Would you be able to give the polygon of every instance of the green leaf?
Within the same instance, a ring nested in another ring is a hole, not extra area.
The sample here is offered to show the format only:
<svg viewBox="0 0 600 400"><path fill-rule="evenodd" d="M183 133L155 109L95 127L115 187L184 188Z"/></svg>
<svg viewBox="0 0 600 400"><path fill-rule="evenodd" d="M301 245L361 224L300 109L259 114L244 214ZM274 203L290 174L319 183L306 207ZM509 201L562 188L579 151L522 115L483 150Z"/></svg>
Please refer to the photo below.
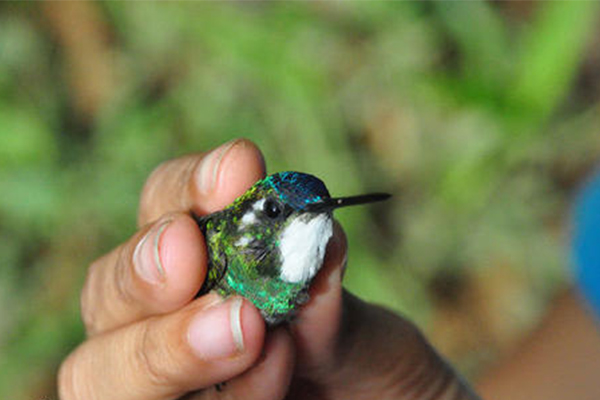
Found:
<svg viewBox="0 0 600 400"><path fill-rule="evenodd" d="M563 100L578 71L579 66L584 58L584 51L598 18L599 2L587 1L556 1L539 3L539 11L528 34L524 38L522 45L514 82L511 86L508 96L515 109L520 109L523 116L528 114L535 119L543 119Z"/></svg>
<svg viewBox="0 0 600 400"><path fill-rule="evenodd" d="M52 134L38 117L36 113L21 107L14 107L0 104L0 168L13 167L19 166L46 165L55 160L58 154L58 149L55 139Z"/></svg>
<svg viewBox="0 0 600 400"><path fill-rule="evenodd" d="M437 11L452 38L458 47L461 57L461 66L463 78L472 86L471 90L486 91L488 96L499 96L504 83L507 78L510 57L507 28L499 13L489 2L477 1L467 2L434 2Z"/></svg>

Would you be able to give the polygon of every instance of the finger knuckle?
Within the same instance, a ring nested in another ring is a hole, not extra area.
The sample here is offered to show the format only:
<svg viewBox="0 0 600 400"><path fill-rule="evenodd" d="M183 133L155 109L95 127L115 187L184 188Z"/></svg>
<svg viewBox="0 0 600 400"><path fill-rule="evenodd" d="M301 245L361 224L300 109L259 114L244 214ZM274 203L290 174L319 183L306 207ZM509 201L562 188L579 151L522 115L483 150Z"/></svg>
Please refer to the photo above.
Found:
<svg viewBox="0 0 600 400"><path fill-rule="evenodd" d="M80 306L83 323L88 333L94 332L97 326L97 314L95 308L97 302L94 301L95 294L98 296L96 288L98 279L99 261L98 260L91 264L88 270L86 279L80 297Z"/></svg>
<svg viewBox="0 0 600 400"><path fill-rule="evenodd" d="M196 197L195 196L197 189L197 185L193 177L194 175L198 173L202 163L203 157L196 155L188 158L176 183L179 193L186 194L179 197L179 209L186 209L189 205L190 196Z"/></svg>
<svg viewBox="0 0 600 400"><path fill-rule="evenodd" d="M140 205L138 219L139 224L154 220L164 213L178 209L185 209L189 206L188 201L189 187L193 173L202 158L197 154L193 154L176 159L163 162L156 167L145 182L140 199ZM178 195L169 198L165 197L164 193L173 193Z"/></svg>
<svg viewBox="0 0 600 400"><path fill-rule="evenodd" d="M120 305L128 305L136 301L132 293L131 276L131 267L133 264L133 253L132 246L123 245L116 251L118 252L112 276L113 280L113 286L115 290L115 295Z"/></svg>
<svg viewBox="0 0 600 400"><path fill-rule="evenodd" d="M88 399L83 396L82 382L77 379L77 369L75 366L75 354L71 354L60 366L57 377L57 387L60 400L79 400Z"/></svg>
<svg viewBox="0 0 600 400"><path fill-rule="evenodd" d="M125 249L126 245L95 261L90 265L80 298L80 305L83 323L88 334L94 334L110 328L111 323L124 307L134 302L130 287L128 274L129 262L126 258L131 256Z"/></svg>
<svg viewBox="0 0 600 400"><path fill-rule="evenodd" d="M177 159L171 159L162 162L155 167L149 175L144 184L142 192L142 200L152 198L164 177L169 175Z"/></svg>
<svg viewBox="0 0 600 400"><path fill-rule="evenodd" d="M160 348L154 340L149 322L141 326L136 334L135 345L133 355L133 361L135 366L147 376L151 384L157 387L162 387L167 386L172 379L169 370L167 357L160 357L156 350Z"/></svg>

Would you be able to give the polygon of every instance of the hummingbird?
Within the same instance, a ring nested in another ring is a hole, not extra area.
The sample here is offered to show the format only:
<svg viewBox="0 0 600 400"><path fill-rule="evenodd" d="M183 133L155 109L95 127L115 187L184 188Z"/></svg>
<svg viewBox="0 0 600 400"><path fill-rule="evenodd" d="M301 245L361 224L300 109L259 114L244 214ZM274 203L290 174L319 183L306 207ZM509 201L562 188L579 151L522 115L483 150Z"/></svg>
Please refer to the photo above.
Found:
<svg viewBox="0 0 600 400"><path fill-rule="evenodd" d="M291 319L299 307L309 300L308 291L310 284L322 265L327 244L333 233L333 210L342 207L380 201L390 198L390 194L376 193L347 197L332 198L323 182L317 177L304 173L290 171L273 174L257 182L227 208L205 216L192 215L205 236L208 252L208 273L197 297L213 290L224 296L238 294L250 300L260 311L267 324L273 326Z"/></svg>

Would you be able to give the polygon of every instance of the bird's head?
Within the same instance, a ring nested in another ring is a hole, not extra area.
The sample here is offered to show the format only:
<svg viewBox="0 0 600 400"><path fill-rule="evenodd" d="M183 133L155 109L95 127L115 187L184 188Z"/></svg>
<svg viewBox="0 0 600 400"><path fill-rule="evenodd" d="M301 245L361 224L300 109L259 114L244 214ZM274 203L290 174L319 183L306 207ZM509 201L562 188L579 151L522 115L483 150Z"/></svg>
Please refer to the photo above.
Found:
<svg viewBox="0 0 600 400"><path fill-rule="evenodd" d="M268 241L275 244L280 256L280 264L279 276L281 280L291 283L304 283L312 279L322 264L327 244L333 233L333 222L332 213L334 209L345 206L362 204L386 199L390 195L382 194L375 194L338 198L332 198L323 182L315 176L297 172L281 172L269 176L258 182L243 196L238 200L239 218L237 222L240 235L236 243L241 248L248 248Z"/></svg>

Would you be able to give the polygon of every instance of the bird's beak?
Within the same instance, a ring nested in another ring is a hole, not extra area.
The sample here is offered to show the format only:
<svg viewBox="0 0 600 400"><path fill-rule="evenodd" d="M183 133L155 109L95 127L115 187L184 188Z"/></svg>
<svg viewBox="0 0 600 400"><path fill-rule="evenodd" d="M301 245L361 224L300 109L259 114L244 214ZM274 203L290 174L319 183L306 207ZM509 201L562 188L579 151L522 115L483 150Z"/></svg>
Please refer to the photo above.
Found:
<svg viewBox="0 0 600 400"><path fill-rule="evenodd" d="M349 206L364 204L386 200L392 196L386 193L371 193L367 194L354 196L334 198L327 198L315 203L309 204L307 207L307 211L317 213L331 211L338 208Z"/></svg>

